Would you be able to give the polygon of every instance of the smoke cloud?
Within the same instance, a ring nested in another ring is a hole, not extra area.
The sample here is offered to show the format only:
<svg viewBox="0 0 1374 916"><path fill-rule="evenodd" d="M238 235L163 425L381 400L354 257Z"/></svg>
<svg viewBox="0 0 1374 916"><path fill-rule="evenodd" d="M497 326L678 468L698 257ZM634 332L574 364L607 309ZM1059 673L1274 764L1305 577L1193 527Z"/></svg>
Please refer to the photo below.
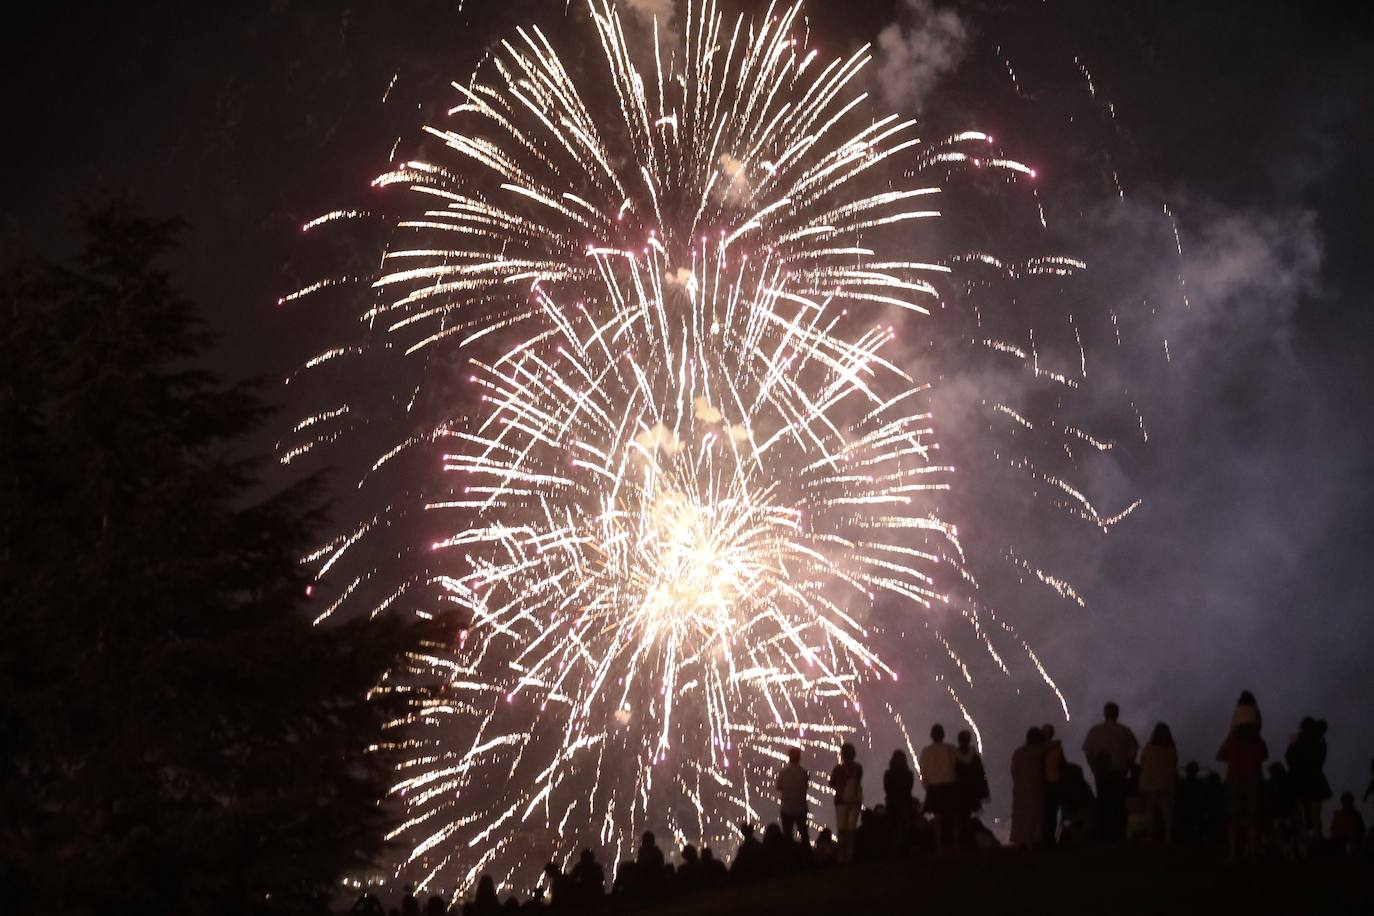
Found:
<svg viewBox="0 0 1374 916"><path fill-rule="evenodd" d="M674 12L675 0L627 0L628 6L634 12L647 20L657 18L662 26L667 26Z"/></svg>
<svg viewBox="0 0 1374 916"><path fill-rule="evenodd" d="M882 30L878 36L875 74L883 101L890 107L909 112L919 110L927 96L943 76L957 67L964 57L971 34L970 28L959 14L948 8L937 8L932 0L904 0L903 22L893 23Z"/></svg>

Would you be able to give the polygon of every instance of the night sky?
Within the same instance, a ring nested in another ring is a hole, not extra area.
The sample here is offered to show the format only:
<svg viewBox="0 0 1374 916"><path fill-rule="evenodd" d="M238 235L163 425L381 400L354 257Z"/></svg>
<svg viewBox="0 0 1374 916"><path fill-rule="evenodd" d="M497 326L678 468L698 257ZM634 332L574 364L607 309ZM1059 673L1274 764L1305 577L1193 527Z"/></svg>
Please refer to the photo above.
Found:
<svg viewBox="0 0 1374 916"><path fill-rule="evenodd" d="M1062 209L1065 236L1105 279L1099 289L1122 300L1173 301L1182 272L1193 308L1162 319L1171 359L1131 365L1152 441L1122 456L1102 490L1138 494L1144 507L1106 536L1041 545L1089 600L1089 610L1043 601L1005 609L1057 679L1073 712L1066 743L1074 752L1104 699L1116 698L1139 735L1160 717L1172 723L1184 757L1210 762L1241 688L1258 694L1272 750L1279 751L1303 714L1328 718L1332 788L1362 790L1374 744L1374 617L1370 612L1371 495L1374 343L1369 222L1373 21L1303 11L1298 4L1090 3L950 4L960 26L949 66L924 68L906 99L934 123L982 128L1040 171L1039 194ZM175 269L223 338L213 364L226 375L280 378L330 341L319 309L276 308L277 298L331 271L338 251L301 236L301 223L331 209L365 204L395 142L414 152L420 123L441 114L447 81L465 76L487 42L530 18L556 23L564 16L562 0L318 4L273 0L195 4L156 2L133 4L31 4L3 37L8 107L3 232L5 252L63 253L73 245L68 217L79 204L123 192L154 214L184 216L191 225ZM813 29L836 51L888 33L921 47L920 3L811 3ZM994 772L1027 725L1051 719L1058 705L1043 691L1010 692L982 721ZM1161 243L1161 201L1177 216L1184 257ZM1083 65L1117 119L1091 119ZM280 390L287 419L302 407ZM1114 169L1126 195L1103 185ZM1008 94L1010 64L1021 92Z"/></svg>

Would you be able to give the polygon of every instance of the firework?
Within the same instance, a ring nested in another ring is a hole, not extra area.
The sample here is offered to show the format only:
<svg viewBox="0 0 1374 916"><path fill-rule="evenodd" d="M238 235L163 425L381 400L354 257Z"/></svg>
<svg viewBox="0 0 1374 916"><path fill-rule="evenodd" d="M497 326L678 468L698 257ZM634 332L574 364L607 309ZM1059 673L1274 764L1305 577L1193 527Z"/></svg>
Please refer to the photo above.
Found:
<svg viewBox="0 0 1374 916"><path fill-rule="evenodd" d="M377 565L349 579L319 620L354 602L373 615L397 606L456 621L453 643L420 647L388 688L414 694L413 714L395 725L405 756L393 792L404 804L402 869L463 889L489 869L504 886L530 887L541 865L594 844L618 861L650 827L679 842L729 843L733 824L771 816L771 774L792 744L824 749L872 729L871 714L906 732L890 702L900 672L881 644L939 613L965 621L999 665L954 525L939 510L954 471L939 459L928 384L894 353L894 316L927 314L940 299L934 282L952 268L894 251L893 231L940 215L938 171L960 163L1024 177L1031 169L995 154L990 136L970 131L933 143L919 138L914 120L873 113L857 83L868 50L828 61L809 45L798 5L753 22L724 16L711 1L688 7L681 36L633 41L613 5L594 1L588 9L602 59L574 78L543 31L531 26L502 44L463 85L443 126L426 127L443 153L399 165L376 180L414 200L372 281L364 344L330 348L305 367L379 354L410 368L367 376L393 391L378 413L405 431L380 447L363 482L412 460L423 481L395 479L385 501L310 557L323 577L390 531L426 532L419 571L392 574ZM339 404L304 418L282 460L292 461L369 423L364 405ZM1011 554L1010 559L1081 604L1072 587ZM1043 475L1104 524L1080 493L1051 475ZM967 681L968 669L937 629L930 630ZM1049 257L1029 269L1066 272L1075 265ZM338 210L309 225L358 216Z"/></svg>

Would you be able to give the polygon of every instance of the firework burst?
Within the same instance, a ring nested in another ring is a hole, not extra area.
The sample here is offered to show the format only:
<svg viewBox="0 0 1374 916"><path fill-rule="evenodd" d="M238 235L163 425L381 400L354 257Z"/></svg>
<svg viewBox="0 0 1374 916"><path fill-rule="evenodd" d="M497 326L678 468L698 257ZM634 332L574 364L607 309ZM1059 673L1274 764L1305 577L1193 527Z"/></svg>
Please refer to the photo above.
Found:
<svg viewBox="0 0 1374 916"><path fill-rule="evenodd" d="M454 642L419 648L388 688L414 693L413 713L396 727L406 754L394 790L407 812L393 835L409 848L400 867L462 889L490 869L502 884L529 887L539 866L591 843L619 859L647 826L683 842L727 843L734 822L770 817L770 775L791 744L820 748L871 730L870 711L906 734L891 701L900 670L883 648L936 613L962 620L1005 671L985 627L1009 632L975 601L956 528L939 509L954 472L939 460L927 384L893 353L893 315L929 313L950 267L893 251L893 229L939 216L938 172L960 162L1025 177L1028 167L994 154L991 137L975 132L924 142L911 119L874 115L857 85L868 51L828 61L809 45L798 5L753 22L724 16L711 1L689 7L681 37L633 41L613 5L594 1L588 9L602 59L575 79L544 32L530 27L499 46L458 93L444 126L426 127L444 153L398 166L376 180L413 200L372 282L364 343L327 349L306 367L383 353L413 369L367 377L397 390L386 403L410 430L383 445L362 476L375 487L391 467L420 467L421 482L394 474L386 500L309 558L324 575L413 517L425 518L421 572L360 571L319 617L360 602L373 615L398 605L456 621ZM341 404L302 420L285 462L368 426L368 410ZM928 630L967 680L969 671L939 630ZM337 210L309 226L361 215Z"/></svg>

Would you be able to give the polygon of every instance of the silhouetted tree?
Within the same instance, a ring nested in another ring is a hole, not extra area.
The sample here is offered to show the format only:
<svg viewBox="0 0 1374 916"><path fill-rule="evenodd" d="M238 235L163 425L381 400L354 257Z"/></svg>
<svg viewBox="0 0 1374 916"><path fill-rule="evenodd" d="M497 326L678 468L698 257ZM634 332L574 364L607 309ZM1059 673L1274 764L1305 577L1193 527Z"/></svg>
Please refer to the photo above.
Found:
<svg viewBox="0 0 1374 916"><path fill-rule="evenodd" d="M114 203L84 216L85 250L70 268L39 259L11 267L0 282L0 703L0 865L0 884L17 889L8 902L46 912L240 913L298 908L379 853L384 757L366 753L389 710L368 697L412 635L397 623L312 628L300 559L321 517L317 483L310 480L261 499L257 460L242 457L245 440L270 414L251 384L228 384L197 366L213 342L191 303L178 293L159 260L174 243L180 226L143 218Z"/></svg>

